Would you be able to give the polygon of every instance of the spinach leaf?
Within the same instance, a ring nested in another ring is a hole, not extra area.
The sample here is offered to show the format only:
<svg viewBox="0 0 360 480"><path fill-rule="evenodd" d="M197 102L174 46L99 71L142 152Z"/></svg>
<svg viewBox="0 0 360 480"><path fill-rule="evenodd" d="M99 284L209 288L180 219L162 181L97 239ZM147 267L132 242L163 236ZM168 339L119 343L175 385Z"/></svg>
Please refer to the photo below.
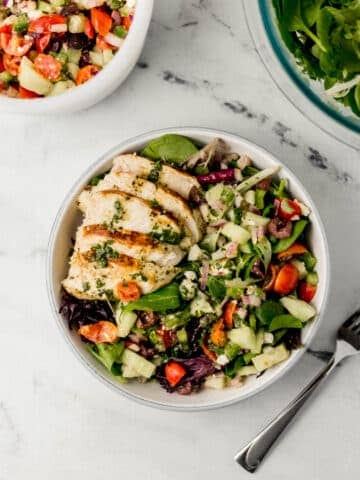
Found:
<svg viewBox="0 0 360 480"><path fill-rule="evenodd" d="M221 302L224 298L226 294L226 288L224 280L209 276L207 282L207 288L208 286L210 296L216 300L216 301Z"/></svg>
<svg viewBox="0 0 360 480"><path fill-rule="evenodd" d="M284 314L285 310L283 306L279 303L275 301L271 300L267 300L258 307L255 310L256 317L259 319L262 324L270 324L273 318Z"/></svg>
<svg viewBox="0 0 360 480"><path fill-rule="evenodd" d="M177 283L172 283L152 293L143 296L138 300L131 302L125 306L124 311L141 310L147 310L159 312L164 312L168 310L172 310L180 307L180 300L179 287Z"/></svg>
<svg viewBox="0 0 360 480"><path fill-rule="evenodd" d="M122 355L125 348L123 341L113 344L105 343L91 344L87 344L87 348L89 352L97 358L108 370L114 374L119 370L115 365L121 364Z"/></svg>
<svg viewBox="0 0 360 480"><path fill-rule="evenodd" d="M281 239L275 246L273 249L273 253L278 253L283 251L290 247L299 237L303 232L305 228L308 224L308 220L303 219L298 221L297 221L294 226L293 231L290 237Z"/></svg>
<svg viewBox="0 0 360 480"><path fill-rule="evenodd" d="M271 320L269 327L269 331L271 332L277 330L288 328L301 328L303 327L303 323L299 320L293 316L289 314L283 314L275 317Z"/></svg>
<svg viewBox="0 0 360 480"><path fill-rule="evenodd" d="M226 365L224 369L224 371L225 375L231 378L235 377L236 374L240 368L246 365L243 356L239 356L234 360Z"/></svg>
<svg viewBox="0 0 360 480"><path fill-rule="evenodd" d="M183 136L175 134L166 134L149 142L147 146L143 150L141 154L146 157L157 160L161 160L176 164L181 164L191 155L197 152L198 150L191 140Z"/></svg>

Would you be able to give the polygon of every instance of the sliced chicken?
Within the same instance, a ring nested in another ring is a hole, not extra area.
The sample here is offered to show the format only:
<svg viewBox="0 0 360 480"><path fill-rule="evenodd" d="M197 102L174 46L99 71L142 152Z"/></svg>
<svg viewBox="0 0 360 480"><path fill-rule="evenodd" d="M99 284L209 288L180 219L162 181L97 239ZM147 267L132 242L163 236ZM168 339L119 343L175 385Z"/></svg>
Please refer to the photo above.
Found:
<svg viewBox="0 0 360 480"><path fill-rule="evenodd" d="M136 196L147 201L156 201L160 208L168 212L178 220L184 226L185 234L191 238L190 245L199 242L203 236L204 224L201 216L197 215L198 209L191 209L181 196L163 187L159 186L154 183L139 177L137 177L133 174L120 171L112 171L103 178L93 190L103 190L117 188L122 191Z"/></svg>
<svg viewBox="0 0 360 480"><path fill-rule="evenodd" d="M106 241L111 256L111 250L117 255L126 255L138 259L142 261L153 262L163 266L173 266L179 263L186 254L179 246L161 242L149 235L127 230L122 230L114 231L101 224L93 224L95 225L80 226L77 232L76 239L75 249L83 253L89 251L93 248L93 252L101 251Z"/></svg>
<svg viewBox="0 0 360 480"><path fill-rule="evenodd" d="M79 206L85 215L83 225L101 224L105 224L112 230L124 229L147 234L151 233L154 237L170 243L179 243L183 235L182 228L176 220L169 214L163 213L160 209L152 207L150 202L116 189L92 191L87 190L83 191L79 198Z"/></svg>
<svg viewBox="0 0 360 480"><path fill-rule="evenodd" d="M109 259L106 267L101 268L93 262L88 260L88 254L82 254L79 252L75 252L70 261L70 269L67 277L62 283L64 288L72 295L78 298L93 300L109 298L109 291L116 297L116 288L119 283L123 283L127 281L136 282L143 294L149 293L169 283L178 273L180 269L173 267L164 267L151 263L142 262L133 258L124 255L114 259Z"/></svg>
<svg viewBox="0 0 360 480"><path fill-rule="evenodd" d="M123 154L114 158L114 166L112 170L114 172L127 172L146 179L157 178L157 182L183 197L183 198L188 199L192 187L201 188L196 178L184 172L171 167L165 164L159 166L155 161L133 154Z"/></svg>

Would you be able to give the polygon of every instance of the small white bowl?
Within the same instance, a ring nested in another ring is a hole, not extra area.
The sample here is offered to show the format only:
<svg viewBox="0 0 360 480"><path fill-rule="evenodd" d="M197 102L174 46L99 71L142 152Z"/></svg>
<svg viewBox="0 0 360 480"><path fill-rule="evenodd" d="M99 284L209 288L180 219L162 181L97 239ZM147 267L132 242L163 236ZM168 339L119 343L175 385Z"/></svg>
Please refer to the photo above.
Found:
<svg viewBox="0 0 360 480"><path fill-rule="evenodd" d="M50 237L47 260L47 276L48 292L53 313L63 336L81 361L98 379L118 392L130 398L141 402L147 405L182 411L209 409L229 405L257 393L278 379L299 360L306 348L293 351L288 360L268 370L258 378L250 378L240 387L233 387L222 390L203 389L200 393L184 396L168 393L156 383L141 384L135 381L122 385L86 350L77 333L70 331L66 320L59 314L61 282L67 273L69 252L71 247L71 239L81 220L76 201L79 194L92 177L107 170L111 167L113 157L122 152L133 152L141 150L150 140L166 133L176 133L187 136L200 143L206 143L215 137L219 137L226 141L234 152L249 154L256 166L263 168L281 165L280 177L288 178L291 193L298 199L306 203L311 209L311 226L309 234L309 244L318 261L317 266L319 277L318 289L313 302L319 314L316 319L308 324L303 331L303 342L306 347L318 328L325 309L328 294L330 274L328 247L323 225L318 212L309 194L291 171L264 149L238 136L221 131L209 129L185 127L153 131L125 141L107 153L90 167L80 178L66 197L56 218Z"/></svg>
<svg viewBox="0 0 360 480"><path fill-rule="evenodd" d="M135 12L134 19L124 44L111 61L93 78L89 81L79 86L73 88L64 93L57 96L29 100L23 99L9 98L4 95L0 95L0 111L8 113L37 114L58 114L74 112L90 107L103 99L110 94L123 82L133 69L141 53L147 33L151 19L153 7L153 0L137 0L137 4Z"/></svg>

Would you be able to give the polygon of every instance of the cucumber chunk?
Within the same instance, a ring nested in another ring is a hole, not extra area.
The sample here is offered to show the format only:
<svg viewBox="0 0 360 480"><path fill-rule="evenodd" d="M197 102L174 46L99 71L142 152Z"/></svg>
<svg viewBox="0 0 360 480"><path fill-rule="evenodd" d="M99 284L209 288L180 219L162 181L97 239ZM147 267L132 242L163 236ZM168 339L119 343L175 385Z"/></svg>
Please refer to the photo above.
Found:
<svg viewBox="0 0 360 480"><path fill-rule="evenodd" d="M246 349L256 353L258 347L257 338L255 333L249 326L243 326L238 328L233 329L228 332L228 337L231 342L236 344L240 346L240 348Z"/></svg>
<svg viewBox="0 0 360 480"><path fill-rule="evenodd" d="M304 322L308 321L316 315L316 310L308 303L304 301L292 296L286 297L281 297L280 302L285 308L288 312L296 318Z"/></svg>
<svg viewBox="0 0 360 480"><path fill-rule="evenodd" d="M23 56L20 65L19 75L18 79L19 79L20 86L38 94L39 95L47 95L50 91L52 87L51 82L46 79L35 70L32 62L25 56Z"/></svg>
<svg viewBox="0 0 360 480"><path fill-rule="evenodd" d="M122 309L118 307L117 308L115 312L115 317L118 328L119 337L124 338L129 334L137 319L137 316L135 312L131 311L122 311Z"/></svg>
<svg viewBox="0 0 360 480"><path fill-rule="evenodd" d="M138 377L142 377L149 378L155 374L156 366L151 362L129 349L125 349L122 358L123 365L122 370L123 375L125 378Z"/></svg>
<svg viewBox="0 0 360 480"><path fill-rule="evenodd" d="M289 357L289 352L284 345L285 344L281 344L276 347L268 347L267 351L260 355L255 356L252 361L257 371L261 372L271 367L276 364L281 362L285 360Z"/></svg>
<svg viewBox="0 0 360 480"><path fill-rule="evenodd" d="M240 226L232 222L227 222L223 227L221 233L226 237L233 241L237 242L240 244L245 244L251 237L251 235L247 230Z"/></svg>

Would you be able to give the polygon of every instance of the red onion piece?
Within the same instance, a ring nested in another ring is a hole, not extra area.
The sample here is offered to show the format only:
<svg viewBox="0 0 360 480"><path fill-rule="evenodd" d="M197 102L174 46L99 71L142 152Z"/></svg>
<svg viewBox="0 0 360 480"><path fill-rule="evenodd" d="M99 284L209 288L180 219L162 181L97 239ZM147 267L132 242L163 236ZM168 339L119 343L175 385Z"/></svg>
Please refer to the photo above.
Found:
<svg viewBox="0 0 360 480"><path fill-rule="evenodd" d="M200 184L204 185L209 184L214 184L226 181L233 181L235 178L235 169L225 169L227 170L223 170L212 172L207 174L199 175L197 178Z"/></svg>
<svg viewBox="0 0 360 480"><path fill-rule="evenodd" d="M204 291L206 289L206 285L209 272L209 263L204 261L201 270L200 286L200 290Z"/></svg>
<svg viewBox="0 0 360 480"><path fill-rule="evenodd" d="M121 24L121 16L119 12L115 10L113 10L111 14L111 16L114 21L114 26L122 25Z"/></svg>

